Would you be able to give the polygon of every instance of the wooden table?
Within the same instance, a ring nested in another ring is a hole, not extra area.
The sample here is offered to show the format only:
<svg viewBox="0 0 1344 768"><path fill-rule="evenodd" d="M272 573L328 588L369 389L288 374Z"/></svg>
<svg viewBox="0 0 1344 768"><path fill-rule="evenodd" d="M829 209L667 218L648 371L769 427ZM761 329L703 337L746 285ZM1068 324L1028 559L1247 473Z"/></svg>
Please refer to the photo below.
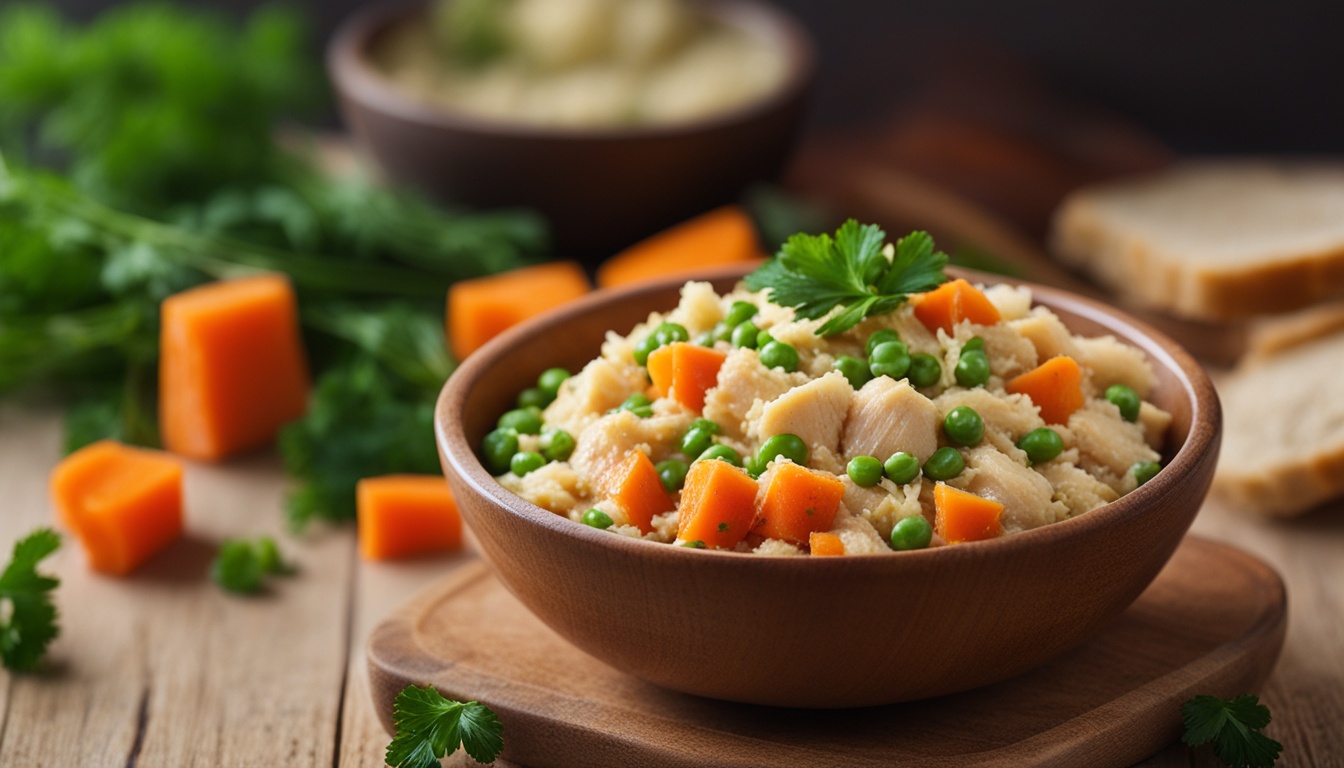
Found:
<svg viewBox="0 0 1344 768"><path fill-rule="evenodd" d="M119 580L90 573L72 539L44 565L63 581L56 594L63 628L41 673L19 676L0 671L0 765L9 766L309 766L378 766L389 738L379 725L368 692L362 648L370 629L398 602L474 556L468 554L400 563L365 563L357 557L353 528L316 529L300 539L283 535L282 499L287 485L276 456L264 453L219 466L190 464L186 475L187 535L131 577ZM1290 623L1281 661L1261 696L1275 716L1268 733L1285 745L1283 765L1344 765L1344 504L1289 523L1251 519L1210 502L1196 521L1195 532L1235 543L1272 563L1289 583ZM13 541L39 526L54 524L45 478L60 456L60 416L52 405L10 402L0 407L0 546L6 560ZM276 534L284 553L300 567L297 577L276 581L272 593L250 599L226 594L209 581L207 570L216 544L224 538ZM1208 753L1174 745L1144 766L1217 765ZM446 764L472 764L459 756Z"/></svg>

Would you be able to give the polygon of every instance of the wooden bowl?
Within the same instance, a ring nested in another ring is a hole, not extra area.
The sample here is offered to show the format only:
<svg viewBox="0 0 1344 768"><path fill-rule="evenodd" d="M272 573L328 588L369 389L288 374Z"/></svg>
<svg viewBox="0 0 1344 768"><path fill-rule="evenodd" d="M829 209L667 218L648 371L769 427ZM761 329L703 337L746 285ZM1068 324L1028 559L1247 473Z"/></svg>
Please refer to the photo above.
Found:
<svg viewBox="0 0 1344 768"><path fill-rule="evenodd" d="M1003 538L912 552L827 558L772 558L729 552L694 550L624 537L586 527L533 505L502 488L481 465L473 450L521 390L552 365L576 370L598 354L605 330L627 331L654 310L670 310L678 301L679 280L596 294L509 331L472 355L450 378L437 405L436 434L447 478L486 558L503 584L550 627L586 652L620 670L668 688L718 699L770 705L829 708L884 704L942 695L1010 678L1077 646L1136 599L1162 568L1188 528L1209 489L1222 432L1219 401L1203 369L1174 342L1114 309L1057 290L1031 285L1037 302L1051 308L1073 332L1089 336L1110 334L1144 351L1158 375L1152 401L1173 415L1163 469L1152 481L1117 501L1069 520ZM742 275L741 268L709 276L717 289L726 290ZM992 275L956 271L979 283L1011 282Z"/></svg>
<svg viewBox="0 0 1344 768"><path fill-rule="evenodd" d="M479 207L524 206L541 212L552 226L557 245L564 253L595 260L656 231L720 204L735 200L748 185L776 177L797 137L813 77L813 51L807 34L782 11L760 0L708 0L698 3L705 13L765 41L782 52L788 65L784 83L763 99L696 121L664 126L580 129L538 127L486 119L426 104L402 93L370 64L369 49L393 24L426 20L424 5L375 5L352 17L337 32L327 51L327 67L347 126L392 180L414 186L447 200Z"/></svg>

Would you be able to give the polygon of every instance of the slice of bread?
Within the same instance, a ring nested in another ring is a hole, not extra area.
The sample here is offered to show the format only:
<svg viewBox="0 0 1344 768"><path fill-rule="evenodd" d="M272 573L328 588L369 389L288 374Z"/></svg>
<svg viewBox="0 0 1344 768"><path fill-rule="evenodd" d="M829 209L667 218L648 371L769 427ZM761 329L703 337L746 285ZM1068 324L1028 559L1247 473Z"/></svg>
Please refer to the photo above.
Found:
<svg viewBox="0 0 1344 768"><path fill-rule="evenodd" d="M1052 231L1053 247L1058 259L1086 271L1116 293L1140 304L1185 318L1221 321L1292 310L1344 294L1344 165L1233 160L1192 163L1151 175L1085 188L1068 196L1057 212Z"/></svg>
<svg viewBox="0 0 1344 768"><path fill-rule="evenodd" d="M1236 505L1269 515L1290 516L1301 514L1330 499L1344 495L1344 331L1323 324L1318 327L1323 335L1308 340L1305 336L1271 354L1257 356L1218 382L1225 417L1222 450L1215 480L1215 491Z"/></svg>

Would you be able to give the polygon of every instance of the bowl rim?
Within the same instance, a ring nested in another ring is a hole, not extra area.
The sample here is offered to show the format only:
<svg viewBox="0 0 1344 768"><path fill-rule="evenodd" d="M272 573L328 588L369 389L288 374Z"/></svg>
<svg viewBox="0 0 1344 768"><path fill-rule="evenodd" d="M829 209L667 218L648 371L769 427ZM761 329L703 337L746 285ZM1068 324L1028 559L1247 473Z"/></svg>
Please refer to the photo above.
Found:
<svg viewBox="0 0 1344 768"><path fill-rule="evenodd" d="M693 120L670 123L614 127L587 127L543 126L479 116L423 102L407 94L369 64L364 53L369 40L392 24L423 11L427 0L410 0L403 2L374 3L359 10L340 24L328 45L325 60L333 87L343 96L377 112L426 127L478 134L561 141L646 140L669 138L727 127L775 112L804 96L811 86L815 73L816 54L813 42L801 24L783 9L761 0L690 0L719 20L731 23L734 10L759 15L782 41L781 49L788 67L784 80L767 94L740 105ZM736 25L740 29L752 25Z"/></svg>
<svg viewBox="0 0 1344 768"><path fill-rule="evenodd" d="M678 276L627 287L604 289L533 318L504 332L469 356L447 380L435 408L435 436L446 471L454 472L469 489L503 512L577 544L597 545L635 556L687 558L686 562L750 562L753 568L857 568L863 570L910 567L939 563L956 565L958 561L1020 552L1083 537L1097 529L1143 514L1153 500L1176 490L1194 473L1209 451L1218 451L1222 426L1220 400L1204 368L1174 340L1122 311L1064 290L984 272L949 266L948 275L982 283L1024 286L1032 291L1033 305L1058 306L1112 331L1126 330L1132 338L1123 341L1142 350L1157 364L1171 370L1190 406L1190 432L1169 463L1152 480L1118 499L1076 517L995 539L905 552L866 553L834 558L772 557L732 551L692 549L609 533L586 526L533 504L505 489L482 465L455 415L480 375L510 355L513 347L538 332L610 303L664 292L690 280L710 281L743 277L753 267L733 265L702 272L694 277ZM1202 504L1201 498L1185 523L1187 528Z"/></svg>

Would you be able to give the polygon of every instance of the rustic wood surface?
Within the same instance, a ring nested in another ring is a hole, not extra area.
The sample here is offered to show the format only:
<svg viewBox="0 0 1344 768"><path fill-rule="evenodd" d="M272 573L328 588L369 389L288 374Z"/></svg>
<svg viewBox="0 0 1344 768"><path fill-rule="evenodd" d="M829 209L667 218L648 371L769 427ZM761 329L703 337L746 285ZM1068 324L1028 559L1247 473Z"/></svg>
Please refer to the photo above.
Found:
<svg viewBox="0 0 1344 768"><path fill-rule="evenodd" d="M365 643L372 628L398 603L475 557L468 554L390 564L361 562L350 529L318 529L299 539L284 534L281 507L286 484L275 456L263 453L218 467L190 464L187 474L187 535L130 579L116 579L90 574L71 540L44 565L64 582L56 593L64 627L41 674L0 676L0 765L167 766L378 766L388 739L372 703L364 663ZM1233 543L1265 559L1283 575L1289 590L1289 627L1281 659L1260 693L1275 715L1267 733L1285 744L1283 766L1339 765L1344 752L1344 528L1344 505L1338 504L1296 521L1263 521L1217 505L1209 502L1193 526L1200 534ZM0 405L0 547L6 558L12 542L36 527L54 523L46 491L46 475L60 458L59 412L49 404L26 402ZM301 571L260 598L241 598L222 593L205 575L215 544L224 537L277 534L283 550ZM1142 764L1151 768L1216 765L1207 751L1174 746ZM471 765L459 755L444 764Z"/></svg>

